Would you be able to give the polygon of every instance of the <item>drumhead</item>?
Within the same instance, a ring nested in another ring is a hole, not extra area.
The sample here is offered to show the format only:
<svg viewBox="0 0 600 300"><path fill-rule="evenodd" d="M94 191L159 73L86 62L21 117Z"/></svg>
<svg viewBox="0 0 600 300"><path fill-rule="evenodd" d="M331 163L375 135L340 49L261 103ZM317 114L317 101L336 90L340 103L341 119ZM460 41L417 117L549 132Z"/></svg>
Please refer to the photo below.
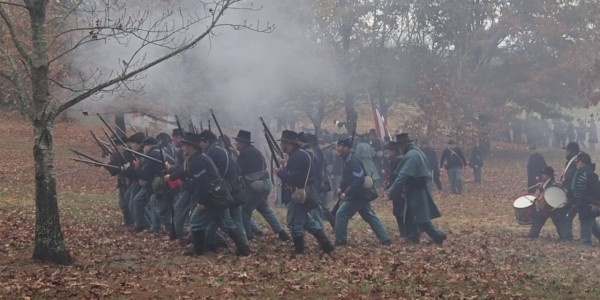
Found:
<svg viewBox="0 0 600 300"><path fill-rule="evenodd" d="M544 191L544 198L547 204L554 208L558 208L564 206L564 204L566 204L567 199L565 191L561 188L554 186L553 186L546 188Z"/></svg>
<svg viewBox="0 0 600 300"><path fill-rule="evenodd" d="M526 208L532 205L535 198L535 196L531 195L526 195L518 198L514 201L513 206L516 208Z"/></svg>

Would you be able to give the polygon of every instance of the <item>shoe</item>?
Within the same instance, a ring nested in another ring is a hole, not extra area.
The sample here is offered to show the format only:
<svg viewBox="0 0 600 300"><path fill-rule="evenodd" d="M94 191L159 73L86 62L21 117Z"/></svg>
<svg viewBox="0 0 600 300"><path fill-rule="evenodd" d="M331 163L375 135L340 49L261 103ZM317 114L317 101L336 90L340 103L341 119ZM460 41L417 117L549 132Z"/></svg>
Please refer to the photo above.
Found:
<svg viewBox="0 0 600 300"><path fill-rule="evenodd" d="M290 237L285 230L281 230L283 231L278 232L278 236L281 241L286 241L290 240Z"/></svg>
<svg viewBox="0 0 600 300"><path fill-rule="evenodd" d="M381 245L386 246L390 246L391 244L391 240L387 240L382 242L381 241Z"/></svg>
<svg viewBox="0 0 600 300"><path fill-rule="evenodd" d="M297 237L293 237L294 247L294 253L297 254L304 254L305 247L304 242L304 236L299 236Z"/></svg>
<svg viewBox="0 0 600 300"><path fill-rule="evenodd" d="M184 252L184 255L189 256L194 256L203 255L205 250L204 247L204 231L192 231L192 248L188 251Z"/></svg>
<svg viewBox="0 0 600 300"><path fill-rule="evenodd" d="M447 235L443 233L441 233L441 235L439 239L434 240L434 243L440 245L442 245L444 241L445 240L447 239Z"/></svg>
<svg viewBox="0 0 600 300"><path fill-rule="evenodd" d="M319 230L311 233L317 240L320 246L321 250L322 250L327 254L331 253L335 248L328 238L325 233L322 229Z"/></svg>
<svg viewBox="0 0 600 300"><path fill-rule="evenodd" d="M228 232L229 235L234 242L236 246L236 255L239 256L249 256L250 254L250 250L246 239L239 230L230 229Z"/></svg>

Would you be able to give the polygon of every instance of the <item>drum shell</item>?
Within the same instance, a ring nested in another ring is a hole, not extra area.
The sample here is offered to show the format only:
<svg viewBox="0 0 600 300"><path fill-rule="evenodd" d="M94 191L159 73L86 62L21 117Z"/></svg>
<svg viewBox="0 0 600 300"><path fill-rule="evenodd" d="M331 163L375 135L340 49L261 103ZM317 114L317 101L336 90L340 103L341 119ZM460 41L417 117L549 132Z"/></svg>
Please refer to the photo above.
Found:
<svg viewBox="0 0 600 300"><path fill-rule="evenodd" d="M514 201L513 205L514 209L515 217L519 225L527 226L532 224L535 211L535 207L533 203L535 196L531 195L527 195L518 198Z"/></svg>

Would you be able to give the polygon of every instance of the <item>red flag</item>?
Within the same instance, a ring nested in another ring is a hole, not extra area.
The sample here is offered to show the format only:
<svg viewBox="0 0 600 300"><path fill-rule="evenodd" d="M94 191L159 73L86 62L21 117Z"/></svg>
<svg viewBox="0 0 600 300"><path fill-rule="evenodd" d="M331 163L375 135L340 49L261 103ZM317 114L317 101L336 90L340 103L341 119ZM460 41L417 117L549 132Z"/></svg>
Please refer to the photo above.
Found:
<svg viewBox="0 0 600 300"><path fill-rule="evenodd" d="M374 105L371 103L373 119L374 119L376 133L377 137L383 140L385 136L389 136L389 133L387 128L387 124L385 119Z"/></svg>

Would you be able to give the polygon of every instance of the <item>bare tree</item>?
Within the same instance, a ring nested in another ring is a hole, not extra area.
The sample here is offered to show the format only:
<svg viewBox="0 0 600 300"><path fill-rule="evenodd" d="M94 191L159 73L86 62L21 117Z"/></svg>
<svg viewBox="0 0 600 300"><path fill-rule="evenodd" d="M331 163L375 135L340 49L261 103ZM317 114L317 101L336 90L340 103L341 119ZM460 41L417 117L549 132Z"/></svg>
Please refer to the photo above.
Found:
<svg viewBox="0 0 600 300"><path fill-rule="evenodd" d="M225 12L234 9L254 10L250 3L244 7L244 0L198 0L194 10L166 10L159 17L154 17L148 12L156 8L158 2L143 3L147 10L134 9L130 13L124 3L117 0L86 1L82 0L58 1L40 0L0 1L0 24L9 37L10 45L3 45L0 53L1 65L10 67L0 69L0 76L11 83L14 91L32 124L34 132L35 189L36 217L35 242L33 259L68 264L73 261L65 245L59 219L54 162L53 127L57 117L71 107L101 92L141 88L135 83L145 71L191 48L212 34L214 29L220 26L231 26L238 30L244 28L267 33L273 29L272 25L254 27L248 24L226 24L222 19ZM89 44L100 46L109 40L128 45L133 50L128 57L119 57L119 68L111 71L107 74L99 70L94 70L73 80L73 76L64 77L56 76L55 69L69 57ZM151 56L148 50L158 48L162 50L160 55ZM59 101L63 95L69 96L66 101ZM197 34L191 34L193 28Z"/></svg>

